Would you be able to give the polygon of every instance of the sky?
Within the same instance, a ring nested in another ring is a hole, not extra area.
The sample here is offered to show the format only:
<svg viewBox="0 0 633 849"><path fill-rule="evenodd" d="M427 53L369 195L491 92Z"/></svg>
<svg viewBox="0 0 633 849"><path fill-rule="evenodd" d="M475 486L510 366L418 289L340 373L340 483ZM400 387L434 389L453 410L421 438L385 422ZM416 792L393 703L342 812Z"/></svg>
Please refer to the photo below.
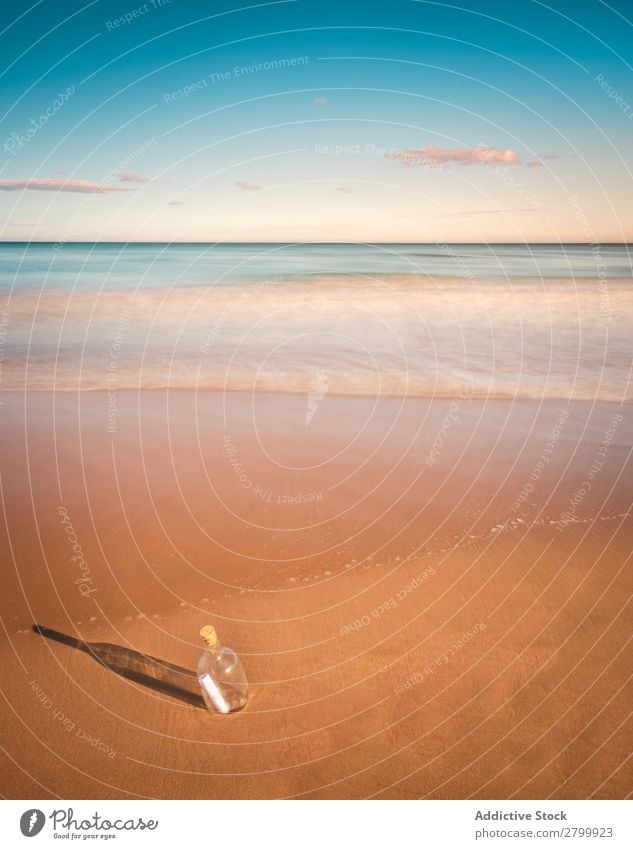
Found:
<svg viewBox="0 0 633 849"><path fill-rule="evenodd" d="M456 0L455 4L409 0L382 2L283 0L277 2L161 0L97 0L84 4L70 0L4 3L0 18L0 237L4 241L464 242L633 242L631 166L633 145L633 7L629 0L570 2Z"/></svg>

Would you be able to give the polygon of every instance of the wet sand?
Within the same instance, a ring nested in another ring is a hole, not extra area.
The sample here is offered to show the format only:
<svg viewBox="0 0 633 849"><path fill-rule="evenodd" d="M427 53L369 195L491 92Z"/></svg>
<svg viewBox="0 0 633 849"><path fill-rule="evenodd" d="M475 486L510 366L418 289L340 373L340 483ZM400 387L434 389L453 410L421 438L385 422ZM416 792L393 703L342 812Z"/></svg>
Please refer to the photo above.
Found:
<svg viewBox="0 0 633 849"><path fill-rule="evenodd" d="M67 393L3 392L1 458L4 515L0 663L5 698L2 710L2 795L11 798L623 798L633 791L631 755L633 539L631 519L633 408L629 405L495 400L367 398L174 391ZM192 674L202 650L197 633L206 622L214 623L223 642L239 652L252 685L251 702L240 714L220 718L199 707ZM33 632L35 622L67 636L65 641Z"/></svg>

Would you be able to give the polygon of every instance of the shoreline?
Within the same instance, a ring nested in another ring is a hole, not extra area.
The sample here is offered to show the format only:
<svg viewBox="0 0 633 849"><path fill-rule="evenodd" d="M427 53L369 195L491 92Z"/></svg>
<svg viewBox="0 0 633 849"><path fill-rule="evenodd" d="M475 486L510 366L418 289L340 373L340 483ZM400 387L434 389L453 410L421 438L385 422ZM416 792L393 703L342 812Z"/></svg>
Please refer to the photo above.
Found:
<svg viewBox="0 0 633 849"><path fill-rule="evenodd" d="M212 386L192 386L166 384L154 386L117 386L113 388L107 385L87 388L9 387L3 387L0 391L0 403L3 394L26 396L33 393L51 396L59 395L63 396L78 395L123 393L127 394L156 393L211 394L217 396L249 395L260 397L266 396L283 399L288 396L305 397L308 392L308 388L300 389L286 388L277 390L244 388L236 387L224 388ZM624 399L601 397L573 398L562 396L497 395L491 394L482 395L470 394L470 400L485 403L521 404L540 405L554 403L571 405L584 404L594 407L605 404L627 407L633 404L633 396ZM395 392L384 391L379 394L366 392L351 393L328 389L328 396L344 400L358 399L376 401L386 400L431 402L455 400L455 392L443 394L435 393L426 395L410 393L405 395Z"/></svg>

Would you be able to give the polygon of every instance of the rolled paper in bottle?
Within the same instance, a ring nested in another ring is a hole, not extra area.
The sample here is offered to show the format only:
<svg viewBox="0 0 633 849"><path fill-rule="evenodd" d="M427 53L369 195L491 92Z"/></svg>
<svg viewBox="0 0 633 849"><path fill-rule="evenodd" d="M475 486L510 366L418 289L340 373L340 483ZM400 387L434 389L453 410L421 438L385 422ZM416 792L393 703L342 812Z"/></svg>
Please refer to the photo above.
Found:
<svg viewBox="0 0 633 849"><path fill-rule="evenodd" d="M216 632L214 626L210 625L205 625L200 631L200 635L209 648L213 648L217 644L218 640Z"/></svg>

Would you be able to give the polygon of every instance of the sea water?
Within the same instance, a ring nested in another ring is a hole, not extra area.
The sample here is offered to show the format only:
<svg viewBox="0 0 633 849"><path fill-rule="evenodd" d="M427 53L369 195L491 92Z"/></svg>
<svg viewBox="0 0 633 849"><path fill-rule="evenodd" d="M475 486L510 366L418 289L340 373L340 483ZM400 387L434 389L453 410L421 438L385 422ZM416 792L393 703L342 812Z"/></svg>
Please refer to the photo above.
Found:
<svg viewBox="0 0 633 849"><path fill-rule="evenodd" d="M328 393L449 397L465 392L471 397L546 398L630 400L633 345L633 277L630 246L621 245L97 244L30 244L0 243L0 390L84 390L169 387L220 390L307 392L315 397Z"/></svg>

